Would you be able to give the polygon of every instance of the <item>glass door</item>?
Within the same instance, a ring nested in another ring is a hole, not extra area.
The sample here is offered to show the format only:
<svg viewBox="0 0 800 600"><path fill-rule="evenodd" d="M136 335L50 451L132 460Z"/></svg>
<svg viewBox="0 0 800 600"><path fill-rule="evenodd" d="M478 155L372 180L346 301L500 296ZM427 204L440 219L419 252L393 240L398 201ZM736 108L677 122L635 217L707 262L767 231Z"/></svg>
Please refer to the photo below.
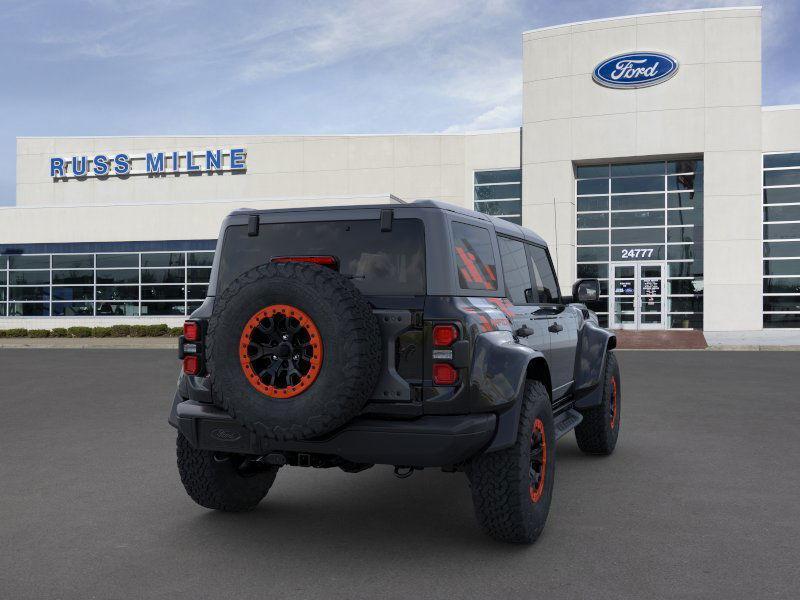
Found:
<svg viewBox="0 0 800 600"><path fill-rule="evenodd" d="M611 263L610 300L610 327L621 329L662 329L666 328L665 305L663 295L666 270L666 263L625 262L627 263Z"/></svg>

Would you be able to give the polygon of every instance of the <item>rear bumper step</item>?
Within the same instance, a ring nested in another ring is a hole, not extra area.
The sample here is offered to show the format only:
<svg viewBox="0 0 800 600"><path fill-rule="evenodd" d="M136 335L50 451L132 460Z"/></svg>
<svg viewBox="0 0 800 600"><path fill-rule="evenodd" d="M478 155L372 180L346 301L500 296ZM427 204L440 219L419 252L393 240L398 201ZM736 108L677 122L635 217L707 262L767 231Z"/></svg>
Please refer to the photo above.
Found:
<svg viewBox="0 0 800 600"><path fill-rule="evenodd" d="M277 451L285 451L338 456L352 462L424 467L450 466L465 461L487 446L495 434L497 420L495 414L484 414L441 416L425 416L412 420L383 420L364 418L356 418L343 428L316 440L282 442L266 441L239 425L225 412L212 405L187 400L176 404L170 420L192 445L200 449L261 455Z"/></svg>

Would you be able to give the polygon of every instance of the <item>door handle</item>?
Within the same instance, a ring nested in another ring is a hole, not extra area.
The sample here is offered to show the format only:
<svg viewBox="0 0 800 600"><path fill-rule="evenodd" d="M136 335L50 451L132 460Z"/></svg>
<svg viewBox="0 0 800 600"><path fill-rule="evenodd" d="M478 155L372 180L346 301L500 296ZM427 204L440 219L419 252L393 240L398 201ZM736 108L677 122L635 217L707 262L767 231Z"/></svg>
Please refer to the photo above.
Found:
<svg viewBox="0 0 800 600"><path fill-rule="evenodd" d="M548 331L552 333L557 333L563 330L563 326L556 322L555 322L548 327Z"/></svg>
<svg viewBox="0 0 800 600"><path fill-rule="evenodd" d="M524 325L518 329L513 334L518 337L528 337L534 334L536 332L527 326L528 325Z"/></svg>

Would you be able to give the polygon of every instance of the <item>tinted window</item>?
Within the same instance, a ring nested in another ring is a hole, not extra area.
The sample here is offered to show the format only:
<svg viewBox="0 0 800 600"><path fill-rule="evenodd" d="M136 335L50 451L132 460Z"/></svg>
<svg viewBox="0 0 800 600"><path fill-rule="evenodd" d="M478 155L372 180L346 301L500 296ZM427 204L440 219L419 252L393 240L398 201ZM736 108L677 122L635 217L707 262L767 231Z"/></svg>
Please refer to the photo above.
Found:
<svg viewBox="0 0 800 600"><path fill-rule="evenodd" d="M485 228L454 222L452 228L455 256L460 287L464 289L481 290L497 290L497 285L495 260L489 231Z"/></svg>
<svg viewBox="0 0 800 600"><path fill-rule="evenodd" d="M523 243L502 237L498 237L505 283L509 297L514 304L528 304L531 300L531 288L532 288L525 249Z"/></svg>
<svg viewBox="0 0 800 600"><path fill-rule="evenodd" d="M91 255L84 255L75 254L71 255L52 255L52 269L69 269L92 268L94 265L94 257Z"/></svg>
<svg viewBox="0 0 800 600"><path fill-rule="evenodd" d="M535 281L536 301L543 303L560 303L560 295L556 279L548 253L545 249L534 245L526 244L532 272L533 272Z"/></svg>
<svg viewBox="0 0 800 600"><path fill-rule="evenodd" d="M217 293L221 293L231 281L241 274L278 256L336 255L340 265L340 272L351 277L355 286L365 295L423 295L426 289L425 278L425 244L423 223L416 219L396 219L390 232L381 232L378 220L266 224L260 225L258 237L248 237L246 225L228 227L225 232Z"/></svg>

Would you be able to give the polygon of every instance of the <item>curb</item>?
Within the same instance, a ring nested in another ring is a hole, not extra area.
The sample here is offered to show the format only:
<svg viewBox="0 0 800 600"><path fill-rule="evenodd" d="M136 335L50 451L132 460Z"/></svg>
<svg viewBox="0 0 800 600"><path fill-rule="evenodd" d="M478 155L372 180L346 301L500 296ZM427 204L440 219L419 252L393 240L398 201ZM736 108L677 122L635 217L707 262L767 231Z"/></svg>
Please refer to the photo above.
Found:
<svg viewBox="0 0 800 600"><path fill-rule="evenodd" d="M0 338L0 349L140 349L169 349L177 351L178 337L158 337L156 338Z"/></svg>

